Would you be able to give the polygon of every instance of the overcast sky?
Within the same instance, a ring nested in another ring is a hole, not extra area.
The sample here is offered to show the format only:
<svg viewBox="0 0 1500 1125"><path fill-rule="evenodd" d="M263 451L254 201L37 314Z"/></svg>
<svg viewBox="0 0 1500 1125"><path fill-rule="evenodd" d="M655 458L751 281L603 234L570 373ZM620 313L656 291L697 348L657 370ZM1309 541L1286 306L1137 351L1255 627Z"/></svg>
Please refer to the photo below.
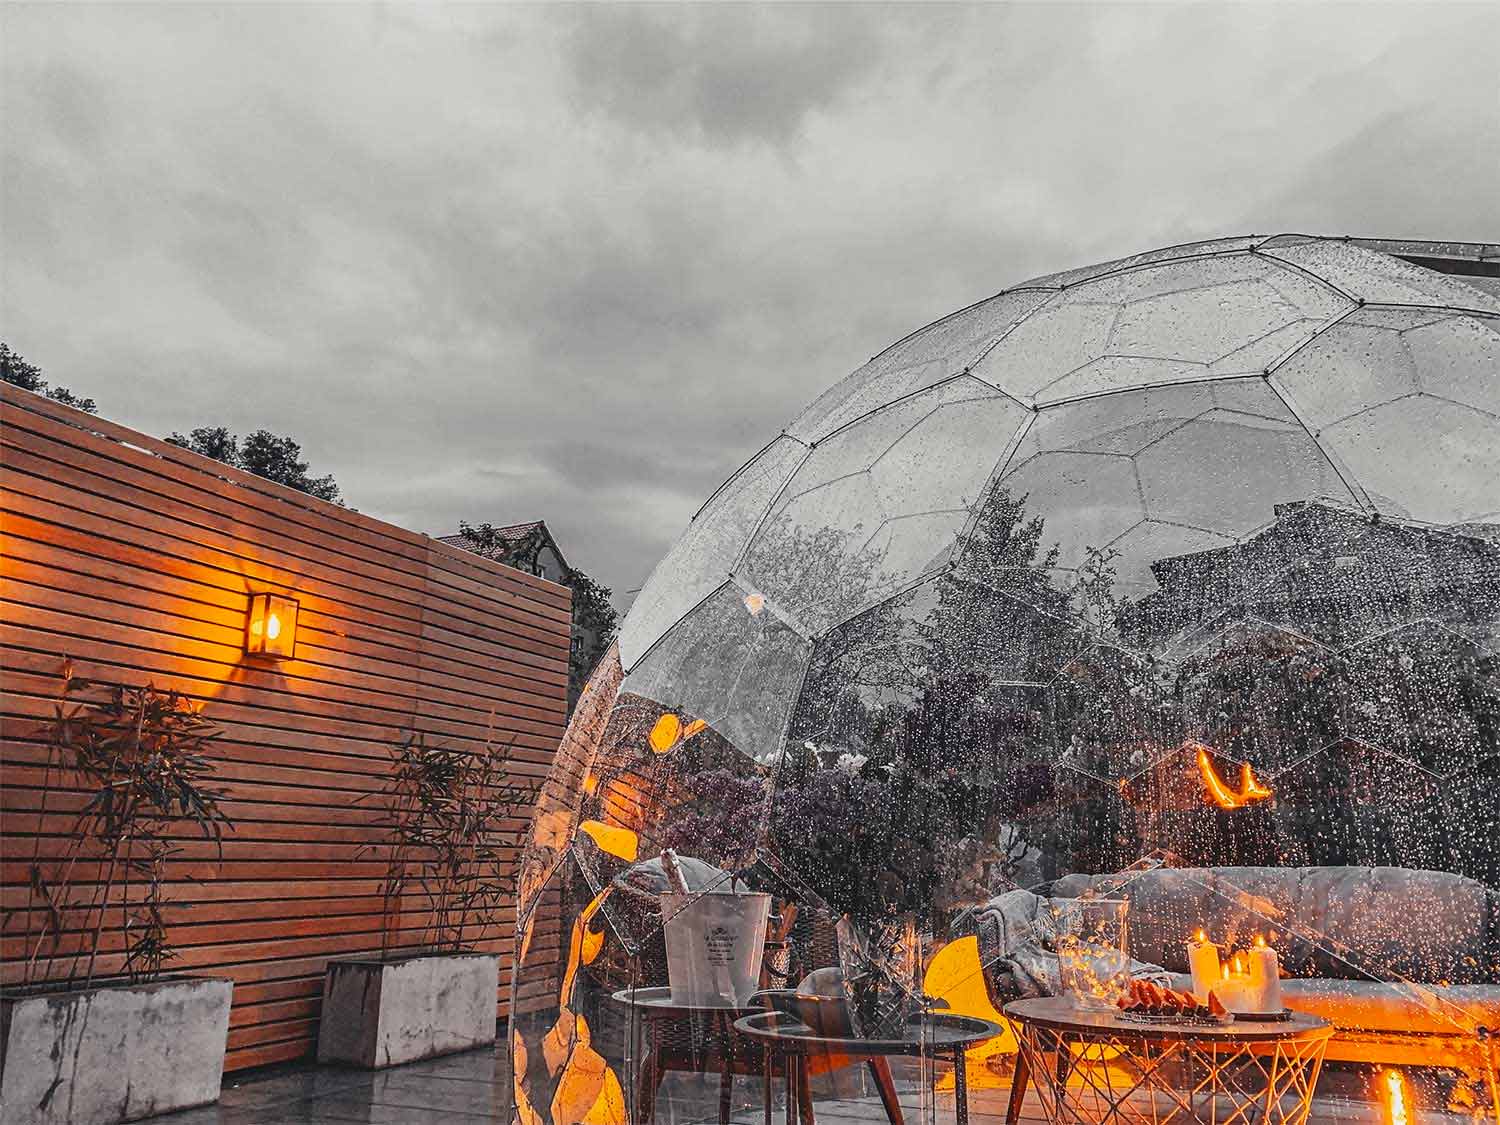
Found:
<svg viewBox="0 0 1500 1125"><path fill-rule="evenodd" d="M1446 239L1500 239L1500 105L1493 68L1500 4L1416 5L866 7L88 6L0 6L3 61L0 335L56 382L97 398L103 415L157 435L211 423L291 434L359 510L423 531L545 517L571 561L622 592L637 587L707 494L824 388L905 332L1026 277L1201 236L1290 230Z"/></svg>

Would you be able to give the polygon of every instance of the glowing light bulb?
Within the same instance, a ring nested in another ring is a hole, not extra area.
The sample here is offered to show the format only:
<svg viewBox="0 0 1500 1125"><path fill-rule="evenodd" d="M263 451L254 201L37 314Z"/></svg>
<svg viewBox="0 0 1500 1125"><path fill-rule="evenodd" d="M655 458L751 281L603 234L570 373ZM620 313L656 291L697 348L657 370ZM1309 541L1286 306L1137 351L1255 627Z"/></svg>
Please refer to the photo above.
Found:
<svg viewBox="0 0 1500 1125"><path fill-rule="evenodd" d="M245 650L249 655L274 659L294 658L299 607L297 600L288 596L266 592L251 595L248 609Z"/></svg>

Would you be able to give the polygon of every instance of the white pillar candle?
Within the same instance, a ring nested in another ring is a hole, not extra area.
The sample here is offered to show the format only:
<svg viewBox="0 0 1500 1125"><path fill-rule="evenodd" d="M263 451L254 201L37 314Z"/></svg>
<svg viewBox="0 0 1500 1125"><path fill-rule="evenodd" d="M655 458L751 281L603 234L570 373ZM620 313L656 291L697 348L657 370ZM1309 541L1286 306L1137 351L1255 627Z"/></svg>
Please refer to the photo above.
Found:
<svg viewBox="0 0 1500 1125"><path fill-rule="evenodd" d="M1204 932L1200 930L1187 944L1188 961L1192 979L1192 988L1195 999L1201 1004L1207 1004L1209 993L1221 982L1221 966L1217 947L1206 939Z"/></svg>
<svg viewBox="0 0 1500 1125"><path fill-rule="evenodd" d="M1246 967L1244 955L1236 952L1221 969L1222 976L1219 983L1213 990L1225 1008L1234 1013L1246 1013L1254 1010L1251 1003L1249 975Z"/></svg>
<svg viewBox="0 0 1500 1125"><path fill-rule="evenodd" d="M1268 946L1263 937L1258 937L1255 945L1249 952L1249 997L1255 1012L1262 1014L1280 1013L1283 1007L1279 982L1279 959L1276 951Z"/></svg>

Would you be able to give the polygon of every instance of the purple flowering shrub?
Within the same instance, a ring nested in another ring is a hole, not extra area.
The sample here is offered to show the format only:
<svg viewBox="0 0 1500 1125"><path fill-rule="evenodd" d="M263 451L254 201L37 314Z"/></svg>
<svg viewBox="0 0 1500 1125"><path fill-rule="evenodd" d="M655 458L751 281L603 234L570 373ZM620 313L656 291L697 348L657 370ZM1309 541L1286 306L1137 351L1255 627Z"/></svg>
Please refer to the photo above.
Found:
<svg viewBox="0 0 1500 1125"><path fill-rule="evenodd" d="M757 775L743 776L719 767L690 774L683 779L682 802L674 807L662 833L662 846L726 869L738 869L748 862L760 837L767 796L767 779Z"/></svg>

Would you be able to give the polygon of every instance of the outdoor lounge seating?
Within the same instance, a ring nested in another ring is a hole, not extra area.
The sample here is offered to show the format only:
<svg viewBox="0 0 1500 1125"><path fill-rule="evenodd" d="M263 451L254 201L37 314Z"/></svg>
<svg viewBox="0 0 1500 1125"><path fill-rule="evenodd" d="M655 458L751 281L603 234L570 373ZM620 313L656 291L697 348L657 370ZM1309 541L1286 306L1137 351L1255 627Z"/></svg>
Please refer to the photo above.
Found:
<svg viewBox="0 0 1500 1125"><path fill-rule="evenodd" d="M1500 1026L1500 897L1476 881L1447 873L1387 867L1227 868L1169 869L1113 875L1072 875L1054 882L1050 893L1061 899L1093 894L1129 899L1128 951L1133 958L1166 968L1190 988L1185 945L1200 927L1222 943L1246 946L1262 933L1278 951L1285 975L1281 989L1288 1007L1324 1017L1339 1029L1328 1057L1361 1062L1455 1066L1493 1080L1497 1058L1492 1032ZM978 915L982 950L995 948L998 899ZM987 969L992 995L1001 982Z"/></svg>

